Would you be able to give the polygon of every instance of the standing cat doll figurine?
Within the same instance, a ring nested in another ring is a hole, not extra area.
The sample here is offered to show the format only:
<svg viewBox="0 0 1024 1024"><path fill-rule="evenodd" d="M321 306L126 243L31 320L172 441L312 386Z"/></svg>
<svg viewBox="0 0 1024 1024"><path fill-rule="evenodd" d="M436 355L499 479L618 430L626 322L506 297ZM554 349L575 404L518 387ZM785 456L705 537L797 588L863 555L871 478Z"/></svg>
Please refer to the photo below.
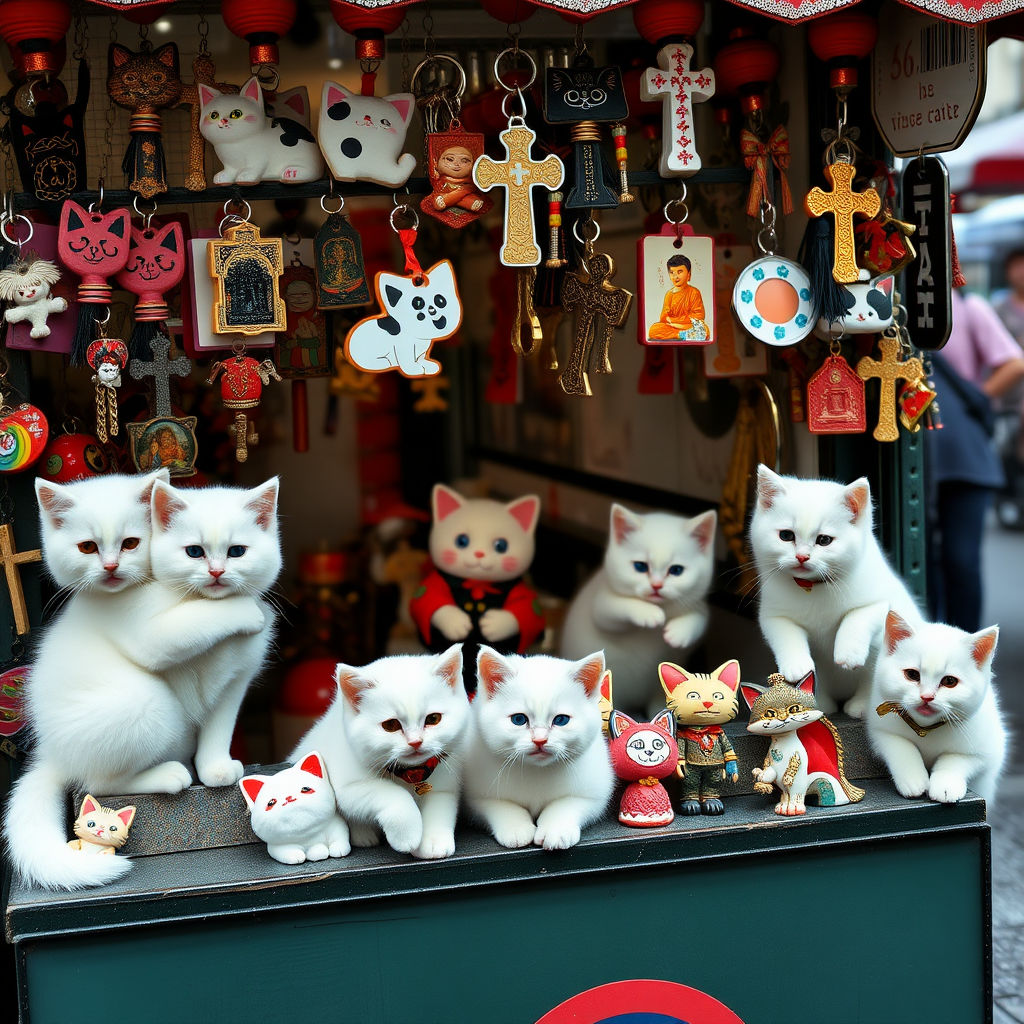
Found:
<svg viewBox="0 0 1024 1024"><path fill-rule="evenodd" d="M116 810L101 806L98 800L88 794L83 799L78 818L74 822L73 830L78 838L67 842L67 846L72 849L86 853L104 855L114 855L125 843L136 813L136 806L130 805Z"/></svg>
<svg viewBox="0 0 1024 1024"><path fill-rule="evenodd" d="M51 287L60 280L60 271L52 261L37 259L30 262L19 260L0 272L0 300L13 304L4 311L4 320L8 323L27 322L31 324L30 339L40 339L48 337L51 332L46 320L50 314L64 312L69 307L66 299L51 294Z"/></svg>
<svg viewBox="0 0 1024 1024"><path fill-rule="evenodd" d="M927 795L934 801L949 803L963 799L968 787L988 801L993 800L1007 750L1007 737L992 684L992 663L998 638L998 626L970 634L942 623L911 626L895 612L888 613L883 646L876 668L871 703L874 709L866 718L869 743L886 763L898 791L907 798Z"/></svg>
<svg viewBox="0 0 1024 1024"><path fill-rule="evenodd" d="M641 515L614 503L611 510L609 540L602 568L587 582L572 602L563 630L560 653L563 657L578 658L593 650L604 649L609 667L614 673L617 706L655 713L663 704L655 683L658 665L669 658L680 658L700 640L707 626L709 612L705 599L714 575L714 538L718 514L712 510L690 519L658 512Z"/></svg>
<svg viewBox="0 0 1024 1024"><path fill-rule="evenodd" d="M737 758L730 741L720 726L735 719L738 709L739 662L732 660L722 665L711 674L689 672L671 663L660 664L658 672L670 709L675 719L679 758L678 773L683 779L682 813L689 815L704 814L721 815L725 808L720 798L722 782L727 778L733 784L738 778Z"/></svg>
<svg viewBox="0 0 1024 1024"><path fill-rule="evenodd" d="M408 609L425 645L437 654L453 642L464 642L464 675L468 692L476 691L476 645L485 642L501 653L524 653L541 635L546 624L535 593L523 581L535 551L534 535L540 511L540 498L530 495L504 505L490 499L467 499L444 485L436 484L432 492L433 522L428 546L434 566L414 593Z"/></svg>
<svg viewBox="0 0 1024 1024"><path fill-rule="evenodd" d="M618 818L621 824L634 827L657 827L669 824L675 819L668 793L660 780L675 773L679 758L676 742L673 736L674 725L672 713L666 709L647 723L638 723L621 712L612 711L609 724L611 742L610 751L614 771L619 778L630 782L621 797Z"/></svg>
<svg viewBox="0 0 1024 1024"><path fill-rule="evenodd" d="M318 752L312 751L300 757L295 765L272 776L256 775L242 777L238 783L250 811L252 831L267 844L269 856L283 864L296 864L346 856L350 851L348 826L337 812L334 792L329 781L323 759Z"/></svg>
<svg viewBox="0 0 1024 1024"><path fill-rule="evenodd" d="M817 795L819 807L834 806L861 801L865 791L849 782L845 775L843 745L838 731L817 707L814 694L814 677L812 673L793 686L780 674L769 675L767 687L744 683L741 690L751 710L747 730L753 734L770 736L771 742L763 767L753 769L756 792L772 794L773 784L781 790L781 798L775 809L776 814L788 816L803 815L806 811L805 800L808 793Z"/></svg>
<svg viewBox="0 0 1024 1024"><path fill-rule="evenodd" d="M203 83L198 86L202 110L200 118L200 132L212 145L223 166L213 177L214 184L252 184L264 181L295 183L315 181L324 176L324 162L312 132L297 120L281 116L270 117L265 113L262 89L255 75L244 84L239 95L227 95Z"/></svg>

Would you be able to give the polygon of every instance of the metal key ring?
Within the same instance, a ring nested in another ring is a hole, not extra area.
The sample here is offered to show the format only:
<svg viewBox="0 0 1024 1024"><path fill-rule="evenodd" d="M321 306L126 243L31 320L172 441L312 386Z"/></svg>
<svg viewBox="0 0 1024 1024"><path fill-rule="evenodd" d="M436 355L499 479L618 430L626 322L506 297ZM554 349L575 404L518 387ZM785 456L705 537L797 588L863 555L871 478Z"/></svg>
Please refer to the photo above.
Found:
<svg viewBox="0 0 1024 1024"><path fill-rule="evenodd" d="M587 221L579 220L574 222L572 231L575 238L582 244L593 244L599 239L601 232L600 224L591 217ZM581 224L585 224L593 225L594 232L591 238L581 237L579 230Z"/></svg>
<svg viewBox="0 0 1024 1024"><path fill-rule="evenodd" d="M217 230L219 235L223 236L223 233L225 224L241 224L245 223L245 220L236 214L226 214L219 223Z"/></svg>
<svg viewBox="0 0 1024 1024"><path fill-rule="evenodd" d="M510 47L499 52L495 58L493 66L494 80L509 93L523 89L528 89L536 82L537 72L537 65L533 58L528 51ZM507 85L502 78L500 71L500 64L503 58L510 54L525 57L531 69L531 76L528 82L512 86Z"/></svg>
<svg viewBox="0 0 1024 1024"><path fill-rule="evenodd" d="M251 206L246 200L239 198L233 198L225 202L222 211L226 220L229 217L236 217L240 223L248 221L251 215ZM240 206L245 207L245 215L240 215L233 212L233 207Z"/></svg>
<svg viewBox="0 0 1024 1024"><path fill-rule="evenodd" d="M98 198L94 203L90 203L87 209L87 212L92 213L98 208L98 212L102 212L102 209L104 197L104 187L102 179L98 184Z"/></svg>
<svg viewBox="0 0 1024 1024"><path fill-rule="evenodd" d="M501 108L502 114L512 122L520 122L525 124L525 116L527 112L527 108L525 98L520 88L517 87L513 90L508 90L502 100ZM517 95L521 106L521 113L517 114L510 114L508 109L506 109L506 103L513 98Z"/></svg>
<svg viewBox="0 0 1024 1024"><path fill-rule="evenodd" d="M459 85L455 95L455 100L461 100L465 92L467 84L465 70L458 60L448 54L436 54L428 57L419 63L413 72L410 81L410 91L417 95L416 90L417 78L423 68L429 65L446 61L454 66L459 72ZM434 92L441 92L446 86L439 86Z"/></svg>
<svg viewBox="0 0 1024 1024"><path fill-rule="evenodd" d="M419 217L417 212L413 206L406 204L400 204L395 206L392 210L389 218L392 229L397 233L402 230L408 230L397 227L395 223L395 218L396 214L400 214L411 217L412 223L411 230L418 230L419 224Z"/></svg>
<svg viewBox="0 0 1024 1024"><path fill-rule="evenodd" d="M334 196L326 195L320 197L320 204L323 211L328 214L331 215L339 213L344 209L345 204L345 200L344 196ZM337 209L333 210L329 209L327 205L327 201L332 198L339 200L339 205Z"/></svg>
<svg viewBox="0 0 1024 1024"><path fill-rule="evenodd" d="M27 244L32 238L34 234L34 226L32 220L21 214L17 214L5 220L0 225L0 233L9 244L17 246L20 252L22 245ZM18 220L28 225L29 229L27 238L21 239L16 233L13 239L8 233L8 226L15 225Z"/></svg>
<svg viewBox="0 0 1024 1024"><path fill-rule="evenodd" d="M95 317L93 317L95 325L98 327L103 327L107 325L111 318L111 309L108 304L106 307L106 314L102 320Z"/></svg>

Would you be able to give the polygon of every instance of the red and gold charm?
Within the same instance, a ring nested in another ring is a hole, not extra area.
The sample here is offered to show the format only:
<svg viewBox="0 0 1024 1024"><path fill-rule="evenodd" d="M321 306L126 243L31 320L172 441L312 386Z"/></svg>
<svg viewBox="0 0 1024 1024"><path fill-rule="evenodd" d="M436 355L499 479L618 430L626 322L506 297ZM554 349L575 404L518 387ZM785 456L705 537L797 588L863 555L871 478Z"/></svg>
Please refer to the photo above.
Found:
<svg viewBox="0 0 1024 1024"><path fill-rule="evenodd" d="M259 438L253 422L248 413L259 405L263 388L272 379L280 381L281 377L270 358L260 361L246 355L244 346L236 345L232 358L213 363L207 383L212 385L220 375L221 396L225 407L235 412L234 426L237 462L245 462L248 457L248 445L257 445Z"/></svg>
<svg viewBox="0 0 1024 1024"><path fill-rule="evenodd" d="M865 389L865 383L838 351L833 350L820 368L813 375L807 383L807 420L809 432L816 434L852 434L865 432L867 427Z"/></svg>

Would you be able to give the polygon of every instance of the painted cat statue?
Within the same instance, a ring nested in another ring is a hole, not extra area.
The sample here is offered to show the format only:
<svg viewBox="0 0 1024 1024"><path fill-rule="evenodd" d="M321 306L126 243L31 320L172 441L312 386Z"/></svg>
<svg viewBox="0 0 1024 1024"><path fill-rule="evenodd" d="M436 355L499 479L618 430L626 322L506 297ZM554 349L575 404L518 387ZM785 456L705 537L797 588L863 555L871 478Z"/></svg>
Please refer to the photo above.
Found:
<svg viewBox="0 0 1024 1024"><path fill-rule="evenodd" d="M136 806L130 805L116 810L101 806L98 800L90 794L86 794L81 805L80 812L73 825L73 830L78 838L68 841L68 847L85 853L103 855L114 855L127 841L128 833L136 814Z"/></svg>
<svg viewBox="0 0 1024 1024"><path fill-rule="evenodd" d="M769 676L767 687L743 683L741 690L751 710L747 731L771 737L771 744L762 768L754 768L755 791L771 795L773 784L781 790L781 798L775 809L776 814L790 816L806 813L805 800L807 793L816 795L820 807L841 805L861 801L865 791L853 785L845 776L842 740L836 728L817 707L814 694L815 677L811 672L795 685L791 684L778 672Z"/></svg>
<svg viewBox="0 0 1024 1024"><path fill-rule="evenodd" d="M618 818L621 824L633 827L656 827L670 824L675 818L668 793L660 780L674 773L678 763L678 750L673 736L674 724L672 713L666 709L653 718L651 722L638 723L623 713L613 710L609 719L610 751L613 768L617 776L629 783L621 797Z"/></svg>
<svg viewBox="0 0 1024 1024"><path fill-rule="evenodd" d="M535 593L521 579L532 561L535 548L534 535L540 511L540 498L530 495L504 504L488 499L468 499L442 484L436 484L432 493L433 524L428 544L433 566L410 601L410 613L426 646L434 653L442 653L453 643L463 642L464 679L468 693L476 691L476 653L480 643L486 643L500 653L524 653L542 634L546 624Z"/></svg>

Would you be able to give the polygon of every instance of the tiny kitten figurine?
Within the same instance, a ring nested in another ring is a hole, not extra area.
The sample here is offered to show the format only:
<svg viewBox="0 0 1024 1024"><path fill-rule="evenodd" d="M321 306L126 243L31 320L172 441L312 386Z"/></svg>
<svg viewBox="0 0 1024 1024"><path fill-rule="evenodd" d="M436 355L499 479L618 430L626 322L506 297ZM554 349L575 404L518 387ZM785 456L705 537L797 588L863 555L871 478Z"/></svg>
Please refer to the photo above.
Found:
<svg viewBox="0 0 1024 1024"><path fill-rule="evenodd" d="M573 600L563 628L560 655L576 659L598 649L604 649L609 668L614 672L617 704L621 707L655 712L662 699L654 684L659 663L691 649L705 633L709 614L705 599L714 574L714 538L718 514L712 510L690 519L657 512L640 516L615 503L611 510L610 533L603 567L589 580Z"/></svg>
<svg viewBox="0 0 1024 1024"><path fill-rule="evenodd" d="M845 776L843 746L839 732L817 707L814 694L815 681L812 673L793 686L780 674L769 675L767 687L744 683L741 689L751 711L747 730L752 733L771 736L771 744L762 767L753 769L756 791L770 796L773 782L783 794L775 809L776 814L788 816L802 815L806 812L805 799L808 793L816 794L819 806L834 806L861 801L865 791L853 785Z"/></svg>
<svg viewBox="0 0 1024 1024"><path fill-rule="evenodd" d="M686 815L706 814L717 815L724 813L725 808L720 798L722 783L727 777L730 783L736 783L738 776L737 756L721 725L734 719L738 712L738 687L740 680L740 666L736 660L730 660L709 674L689 672L671 663L662 663L657 670L674 719L679 758L677 772L683 780L683 796L680 809Z"/></svg>
<svg viewBox="0 0 1024 1024"><path fill-rule="evenodd" d="M892 325L893 307L894 276L886 275L871 280L870 273L864 269L860 269L860 282L844 285L837 285L845 308L844 315L830 326L826 317L819 318L814 329L815 336L827 341L841 329L846 334L875 334Z"/></svg>
<svg viewBox="0 0 1024 1024"><path fill-rule="evenodd" d="M367 846L379 843L379 829L394 850L428 860L449 857L455 850L454 832L461 785L461 761L471 711L462 680L462 646L454 645L441 655L389 656L359 668L339 664L336 676L338 692L330 708L298 745L297 751L317 748L321 753L335 791L338 808L350 826L353 846Z"/></svg>
<svg viewBox="0 0 1024 1024"><path fill-rule="evenodd" d="M969 634L949 625L924 623L911 626L893 610L886 617L883 649L877 661L871 702L875 709L866 719L869 742L886 763L898 791L905 797L927 796L938 802L955 802L964 797L968 786L988 801L993 801L1008 742L992 683L992 664L998 637L998 626Z"/></svg>
<svg viewBox="0 0 1024 1024"><path fill-rule="evenodd" d="M809 480L780 476L762 464L758 468L756 505L750 528L751 545L761 585L758 616L760 626L781 673L787 679L802 679L814 671L818 684L817 700L823 712L834 712L844 700L844 710L853 717L863 717L869 699L871 680L886 615L891 606L912 624L923 622L913 598L889 565L873 533L871 497L868 481L862 478L847 486L825 480Z"/></svg>
<svg viewBox="0 0 1024 1024"><path fill-rule="evenodd" d="M254 75L243 86L239 95L226 95L205 84L198 85L201 104L200 132L212 145L224 168L214 175L213 184L251 184L266 180L293 183L315 181L324 176L324 162L315 138L307 126L289 117L266 115L261 85Z"/></svg>
<svg viewBox="0 0 1024 1024"><path fill-rule="evenodd" d="M611 757L615 775L629 783L621 797L618 818L621 824L633 827L656 827L670 824L675 818L668 793L660 780L672 774L676 769L679 757L673 733L674 725L672 713L666 709L647 723L638 723L621 712L612 710L609 723Z"/></svg>
<svg viewBox="0 0 1024 1024"><path fill-rule="evenodd" d="M312 751L299 758L294 766L270 776L261 775L243 776L238 783L250 811L252 831L267 844L269 856L283 864L296 864L346 856L351 850L347 825L337 812L334 792L329 781L323 759L318 752Z"/></svg>
<svg viewBox="0 0 1024 1024"><path fill-rule="evenodd" d="M503 655L482 644L477 661L480 690L475 699L472 739L466 758L465 787L467 804L472 814L487 826L498 843L511 849L535 844L546 849L564 849L578 844L583 829L603 815L613 792L614 776L602 730L600 707L600 682L605 669L603 652L574 662L543 655Z"/></svg>
<svg viewBox="0 0 1024 1024"><path fill-rule="evenodd" d="M136 806L130 805L116 810L101 806L93 796L87 794L83 800L79 815L74 823L73 829L78 839L68 841L67 846L74 850L93 854L114 855L125 843L136 813Z"/></svg>
<svg viewBox="0 0 1024 1024"><path fill-rule="evenodd" d="M476 691L476 658L477 645L486 642L501 653L524 653L541 635L546 624L534 591L522 581L535 553L535 532L540 510L540 499L532 494L504 504L488 499L468 499L440 483L432 491L433 522L428 545L434 568L424 578L408 607L425 645L437 654L454 642L463 641L464 678L468 692Z"/></svg>

